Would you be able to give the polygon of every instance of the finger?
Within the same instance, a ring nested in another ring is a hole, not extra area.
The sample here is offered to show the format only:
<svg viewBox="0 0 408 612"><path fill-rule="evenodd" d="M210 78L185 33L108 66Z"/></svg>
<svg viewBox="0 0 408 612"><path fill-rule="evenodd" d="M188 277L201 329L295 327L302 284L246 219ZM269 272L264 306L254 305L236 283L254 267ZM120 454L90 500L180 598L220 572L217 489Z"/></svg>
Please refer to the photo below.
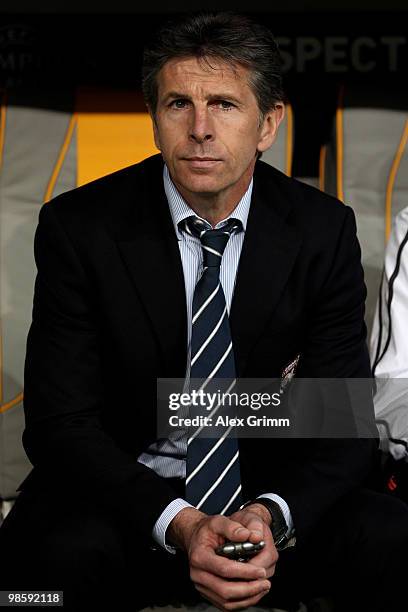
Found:
<svg viewBox="0 0 408 612"><path fill-rule="evenodd" d="M266 578L269 579L274 576L274 575L276 571L276 563L273 563L273 564L265 566L265 570Z"/></svg>
<svg viewBox="0 0 408 612"><path fill-rule="evenodd" d="M191 573L195 571L202 570L206 571L212 574L228 580L234 579L245 580L254 580L266 577L266 572L263 566L240 562L226 558L216 554L214 550L210 547L202 546L195 549L190 556L190 563Z"/></svg>
<svg viewBox="0 0 408 612"><path fill-rule="evenodd" d="M252 581L231 581L220 578L207 572L201 572L199 571L192 577L194 584L199 585L208 589L223 600L231 601L236 600L240 600L255 596L262 593L270 588L270 583L268 580L264 579Z"/></svg>
<svg viewBox="0 0 408 612"><path fill-rule="evenodd" d="M216 515L209 521L208 525L216 534L221 536L228 540L241 542L247 540L250 535L250 530L240 522L231 520L230 518L220 515Z"/></svg>
<svg viewBox="0 0 408 612"><path fill-rule="evenodd" d="M201 593L202 597L206 599L215 607L219 609L223 612L227 610L234 610L245 609L252 606L256 606L259 601L268 593L265 592L264 594L238 602L223 602L216 598L212 596L211 592L209 592L203 588L196 589Z"/></svg>
<svg viewBox="0 0 408 612"><path fill-rule="evenodd" d="M265 545L263 549L259 552L248 559L248 564L260 567L263 567L270 571L276 564L279 558L279 555L274 543L272 535L269 527L265 527L264 536ZM267 573L268 577L273 574L268 574Z"/></svg>
<svg viewBox="0 0 408 612"><path fill-rule="evenodd" d="M264 530L265 524L259 516L254 514L249 516L249 520L245 521L245 525L250 531L249 540L254 543L257 543L264 538Z"/></svg>
<svg viewBox="0 0 408 612"><path fill-rule="evenodd" d="M245 608L256 605L269 591L271 589L268 589L254 596L250 597L240 600L229 600L231 601L224 600L207 588L200 585L196 585L196 589L207 599L214 605L221 610L236 610Z"/></svg>
<svg viewBox="0 0 408 612"><path fill-rule="evenodd" d="M273 542L269 542L265 541L265 545L263 549L249 558L248 563L255 565L259 567L266 567L277 562L279 557L279 555Z"/></svg>
<svg viewBox="0 0 408 612"><path fill-rule="evenodd" d="M257 559L258 555L249 560L247 564L255 566L255 567L264 568L265 572L265 577L268 578L272 577L275 573L278 559L278 554L274 555L263 555L261 558Z"/></svg>
<svg viewBox="0 0 408 612"><path fill-rule="evenodd" d="M250 532L248 540L254 543L257 543L263 539L266 526L264 522L260 516L256 513L248 510L239 511L230 516L229 518L237 522L242 523Z"/></svg>
<svg viewBox="0 0 408 612"><path fill-rule="evenodd" d="M265 547L259 552L248 559L248 563L255 565L259 567L266 567L270 565L274 564L278 561L279 555L273 542L265 542Z"/></svg>

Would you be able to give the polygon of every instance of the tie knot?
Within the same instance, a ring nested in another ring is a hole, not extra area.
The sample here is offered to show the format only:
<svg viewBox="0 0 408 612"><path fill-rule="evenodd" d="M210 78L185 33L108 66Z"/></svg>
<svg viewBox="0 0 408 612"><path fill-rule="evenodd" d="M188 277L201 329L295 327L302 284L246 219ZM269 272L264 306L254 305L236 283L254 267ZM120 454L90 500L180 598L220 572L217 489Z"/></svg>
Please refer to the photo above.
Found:
<svg viewBox="0 0 408 612"><path fill-rule="evenodd" d="M221 261L225 248L230 237L233 233L241 230L242 226L241 222L236 219L229 219L223 227L216 229L212 229L208 223L194 216L185 219L182 223L182 229L191 235L199 238L202 244L204 264L205 267L220 267Z"/></svg>

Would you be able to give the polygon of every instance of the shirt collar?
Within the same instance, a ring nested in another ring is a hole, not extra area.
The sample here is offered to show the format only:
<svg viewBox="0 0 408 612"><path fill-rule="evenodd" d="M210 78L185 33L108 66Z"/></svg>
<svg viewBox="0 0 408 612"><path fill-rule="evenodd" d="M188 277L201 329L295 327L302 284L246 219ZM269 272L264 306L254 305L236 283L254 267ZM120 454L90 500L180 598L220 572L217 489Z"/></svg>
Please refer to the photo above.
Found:
<svg viewBox="0 0 408 612"><path fill-rule="evenodd" d="M166 163L163 170L163 177L164 187L177 237L181 239L181 234L178 227L179 223L186 218L193 215L198 216L189 206L177 189L171 178ZM252 178L247 190L239 202L236 207L228 217L220 223L222 223L232 217L241 221L243 229L245 232L248 218L253 186L253 178ZM216 227L220 225L218 223Z"/></svg>

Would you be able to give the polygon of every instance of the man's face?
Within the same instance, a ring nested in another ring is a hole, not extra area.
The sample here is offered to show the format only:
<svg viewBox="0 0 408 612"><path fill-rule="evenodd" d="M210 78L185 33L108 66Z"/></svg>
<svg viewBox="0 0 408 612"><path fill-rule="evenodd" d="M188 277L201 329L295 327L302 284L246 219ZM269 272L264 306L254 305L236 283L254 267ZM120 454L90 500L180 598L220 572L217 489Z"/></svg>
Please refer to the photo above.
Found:
<svg viewBox="0 0 408 612"><path fill-rule="evenodd" d="M267 114L260 126L260 114L256 98L248 83L248 70L240 65L234 69L224 62L210 59L211 67L193 58L169 60L158 74L158 100L156 112L153 120L156 145L161 151L174 182L184 196L195 194L212 196L225 191L239 189L241 183L246 188L253 171L257 151L264 151L272 144L279 123L283 116L283 106Z"/></svg>

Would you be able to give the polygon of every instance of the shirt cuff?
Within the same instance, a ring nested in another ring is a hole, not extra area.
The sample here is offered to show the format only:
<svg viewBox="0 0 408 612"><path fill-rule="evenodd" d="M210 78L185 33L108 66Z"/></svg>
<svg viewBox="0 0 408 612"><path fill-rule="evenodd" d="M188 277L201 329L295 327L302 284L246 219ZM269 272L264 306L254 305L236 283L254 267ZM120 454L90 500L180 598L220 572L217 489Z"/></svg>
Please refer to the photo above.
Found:
<svg viewBox="0 0 408 612"><path fill-rule="evenodd" d="M276 502L280 507L284 516L288 528L285 536L290 539L294 534L294 528L293 521L288 505L285 500L276 494L270 493L266 493L258 496L260 498L264 497Z"/></svg>
<svg viewBox="0 0 408 612"><path fill-rule="evenodd" d="M177 498L168 505L157 520L153 528L152 535L153 539L161 546L169 552L175 555L176 551L176 548L166 544L166 532L169 525L175 516L183 509L189 507L194 507L183 499L181 498Z"/></svg>

